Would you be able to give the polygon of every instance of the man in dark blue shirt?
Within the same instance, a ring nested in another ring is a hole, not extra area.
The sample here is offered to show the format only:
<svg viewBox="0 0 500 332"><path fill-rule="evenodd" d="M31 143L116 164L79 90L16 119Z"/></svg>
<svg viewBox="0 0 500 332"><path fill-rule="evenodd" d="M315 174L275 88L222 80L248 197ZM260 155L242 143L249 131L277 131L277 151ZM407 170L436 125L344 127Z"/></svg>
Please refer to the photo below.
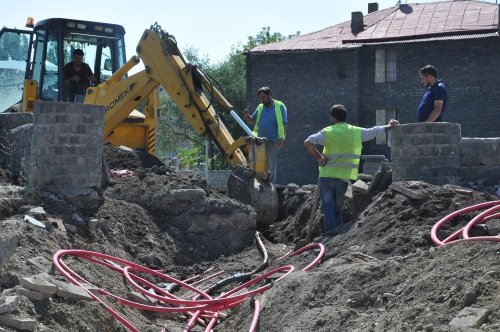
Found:
<svg viewBox="0 0 500 332"><path fill-rule="evenodd" d="M447 101L447 90L445 85L438 77L437 71L434 66L428 65L420 69L419 74L421 83L428 88L424 94L418 108L417 116L418 122L443 122L443 113L444 113Z"/></svg>

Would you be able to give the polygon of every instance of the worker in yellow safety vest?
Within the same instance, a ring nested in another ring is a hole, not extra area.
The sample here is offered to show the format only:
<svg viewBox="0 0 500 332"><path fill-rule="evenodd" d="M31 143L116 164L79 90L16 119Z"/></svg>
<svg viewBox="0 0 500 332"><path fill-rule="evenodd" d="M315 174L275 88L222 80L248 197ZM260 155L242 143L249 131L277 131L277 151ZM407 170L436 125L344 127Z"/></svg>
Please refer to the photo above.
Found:
<svg viewBox="0 0 500 332"><path fill-rule="evenodd" d="M270 87L262 87L256 92L260 102L254 113L251 116L246 108L243 112L244 118L250 125L254 125L253 134L258 137L263 137L267 138L266 147L267 167L270 172L270 181L275 184L278 165L278 155L279 151L284 145L287 126L287 109L284 103L276 99L273 99Z"/></svg>
<svg viewBox="0 0 500 332"><path fill-rule="evenodd" d="M347 109L342 105L338 104L333 106L330 111L331 119L333 124L310 136L305 140L304 145L309 154L312 155L319 165L319 185L322 207L324 215L325 236L333 236L342 232L342 217L340 213L340 207L350 180L357 180L358 171L362 148L362 142L370 140L399 124L397 120L390 120L388 125L382 126L377 126L367 129L351 125L346 123L347 117ZM316 149L316 145L322 145L323 149L322 154Z"/></svg>

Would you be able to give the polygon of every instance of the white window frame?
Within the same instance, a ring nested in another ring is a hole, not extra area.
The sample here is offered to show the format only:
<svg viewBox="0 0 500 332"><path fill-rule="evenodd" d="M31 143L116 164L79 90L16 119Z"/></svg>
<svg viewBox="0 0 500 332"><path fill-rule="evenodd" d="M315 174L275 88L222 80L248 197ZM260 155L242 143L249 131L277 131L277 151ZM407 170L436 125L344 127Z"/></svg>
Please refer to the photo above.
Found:
<svg viewBox="0 0 500 332"><path fill-rule="evenodd" d="M397 78L396 63L397 65L396 56L396 51L393 49L375 49L375 61L374 65L375 71L375 83L385 83L396 82Z"/></svg>
<svg viewBox="0 0 500 332"><path fill-rule="evenodd" d="M397 119L397 114L396 109L376 109L375 114L376 121L375 121L377 126L381 126L386 125L389 121L391 119ZM376 145L384 145L388 144L388 131L383 133L376 136Z"/></svg>

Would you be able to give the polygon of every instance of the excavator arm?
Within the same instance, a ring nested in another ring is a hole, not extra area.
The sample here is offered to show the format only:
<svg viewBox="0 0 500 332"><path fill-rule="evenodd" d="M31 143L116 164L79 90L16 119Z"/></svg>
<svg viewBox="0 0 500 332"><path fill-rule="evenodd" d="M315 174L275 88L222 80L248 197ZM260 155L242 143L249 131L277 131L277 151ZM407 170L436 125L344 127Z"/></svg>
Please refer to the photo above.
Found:
<svg viewBox="0 0 500 332"><path fill-rule="evenodd" d="M275 221L278 208L278 200L275 188L269 180L265 150L265 139L251 136L242 137L235 140L228 130L203 91L203 86L227 112L231 112L233 107L216 88L211 85L210 81L199 68L186 62L178 48L175 39L156 25L145 31L137 47L137 56L133 57L107 80L96 87L87 89L85 103L105 105L105 140L113 142L113 137L130 119L129 114L145 99L151 96L160 84L170 96L186 119L198 134L213 141L224 155L226 159L235 169L228 182L228 192L229 196L256 207L258 221L267 225ZM154 145L155 120L159 118L157 114L150 115L146 114L145 120L149 119L152 123L148 130L149 145ZM142 60L145 70L128 77L124 75ZM232 117L237 117L233 110ZM134 136L121 134L121 136Z"/></svg>

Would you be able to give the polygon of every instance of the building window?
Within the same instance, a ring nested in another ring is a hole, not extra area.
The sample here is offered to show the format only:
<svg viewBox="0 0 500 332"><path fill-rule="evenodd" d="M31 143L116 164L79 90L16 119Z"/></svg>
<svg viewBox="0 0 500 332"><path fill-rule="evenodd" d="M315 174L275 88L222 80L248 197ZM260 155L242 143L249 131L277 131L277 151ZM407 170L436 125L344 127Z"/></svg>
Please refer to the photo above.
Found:
<svg viewBox="0 0 500 332"><path fill-rule="evenodd" d="M396 119L396 110L392 109L377 109L376 112L376 125L378 126L382 126L387 124L388 123L390 119ZM386 132L383 133L376 136L376 144L379 145L383 145L387 144L387 141L388 133Z"/></svg>
<svg viewBox="0 0 500 332"><path fill-rule="evenodd" d="M379 83L396 82L396 54L395 50L391 49L379 49L375 51L375 83Z"/></svg>

